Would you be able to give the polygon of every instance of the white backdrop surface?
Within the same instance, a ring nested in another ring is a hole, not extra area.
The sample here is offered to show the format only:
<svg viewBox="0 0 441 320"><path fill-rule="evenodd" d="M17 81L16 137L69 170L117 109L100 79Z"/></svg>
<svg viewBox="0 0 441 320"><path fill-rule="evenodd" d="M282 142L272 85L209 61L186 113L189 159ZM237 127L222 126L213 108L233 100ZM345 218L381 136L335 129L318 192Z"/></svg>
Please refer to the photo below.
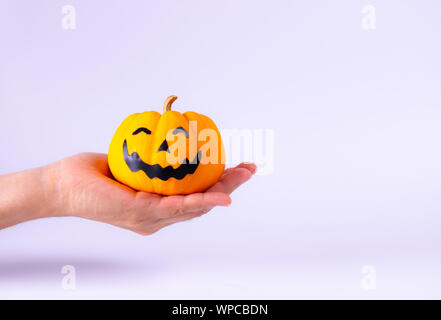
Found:
<svg viewBox="0 0 441 320"><path fill-rule="evenodd" d="M2 0L0 4L0 174L42 165L82 151L106 152L114 131L127 114L152 109L160 110L164 98L172 93L179 96L175 109L183 112L188 108L211 116L222 129L267 129L274 132L273 172L257 176L234 194L232 207L215 209L205 217L169 227L148 238L96 222L70 218L41 219L0 231L0 298L363 298L441 298L441 125L441 28L439 1L341 1L83 1L21 1ZM76 290L63 290L61 268L67 264L76 267ZM63 29L63 6L72 5L76 16L76 29ZM375 28L366 30L365 5L375 9ZM365 287L364 266L373 266L375 287Z"/></svg>

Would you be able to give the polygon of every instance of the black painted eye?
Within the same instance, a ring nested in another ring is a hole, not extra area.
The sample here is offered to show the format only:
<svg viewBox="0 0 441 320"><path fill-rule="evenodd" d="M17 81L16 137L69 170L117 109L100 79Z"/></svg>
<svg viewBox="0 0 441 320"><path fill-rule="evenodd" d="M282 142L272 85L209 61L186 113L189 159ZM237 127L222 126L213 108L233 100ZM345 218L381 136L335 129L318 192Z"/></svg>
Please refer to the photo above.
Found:
<svg viewBox="0 0 441 320"><path fill-rule="evenodd" d="M143 132L149 135L151 134L151 131L149 129L142 127L140 128L139 128L132 133L132 135L136 135L140 133L141 132Z"/></svg>
<svg viewBox="0 0 441 320"><path fill-rule="evenodd" d="M189 135L187 131L182 127L177 127L179 128L174 129L172 133L175 134L177 134L181 132L184 133L187 138L189 138Z"/></svg>

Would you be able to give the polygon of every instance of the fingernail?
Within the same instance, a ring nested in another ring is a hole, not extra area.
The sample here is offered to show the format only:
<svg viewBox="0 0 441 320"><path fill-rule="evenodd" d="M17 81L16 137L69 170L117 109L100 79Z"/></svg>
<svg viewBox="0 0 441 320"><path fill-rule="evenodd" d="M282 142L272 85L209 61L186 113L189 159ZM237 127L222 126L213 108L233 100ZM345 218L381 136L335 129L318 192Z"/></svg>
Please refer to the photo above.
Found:
<svg viewBox="0 0 441 320"><path fill-rule="evenodd" d="M231 205L231 199L229 196L223 199L221 204L219 205L223 206L227 206L226 207Z"/></svg>
<svg viewBox="0 0 441 320"><path fill-rule="evenodd" d="M220 195L219 194L216 201L218 206L229 206L231 203L231 199L228 195L224 194Z"/></svg>
<svg viewBox="0 0 441 320"><path fill-rule="evenodd" d="M245 165L250 166L250 171L253 173L251 174L255 174L257 171L257 167L255 163L249 162L244 162L244 164L247 164Z"/></svg>
<svg viewBox="0 0 441 320"><path fill-rule="evenodd" d="M231 205L231 198L229 196L225 197L223 200L222 198L222 203L219 204L219 205L228 207L229 206Z"/></svg>

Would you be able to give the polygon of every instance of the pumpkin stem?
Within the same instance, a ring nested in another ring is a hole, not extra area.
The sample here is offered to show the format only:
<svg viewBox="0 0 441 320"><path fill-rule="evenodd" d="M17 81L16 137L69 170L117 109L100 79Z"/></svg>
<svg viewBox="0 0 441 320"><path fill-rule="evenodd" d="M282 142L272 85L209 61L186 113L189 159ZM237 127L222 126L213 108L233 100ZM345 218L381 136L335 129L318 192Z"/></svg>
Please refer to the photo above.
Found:
<svg viewBox="0 0 441 320"><path fill-rule="evenodd" d="M172 104L178 97L174 95L170 95L172 96L167 97L163 105L163 112L169 111L171 110L171 106Z"/></svg>

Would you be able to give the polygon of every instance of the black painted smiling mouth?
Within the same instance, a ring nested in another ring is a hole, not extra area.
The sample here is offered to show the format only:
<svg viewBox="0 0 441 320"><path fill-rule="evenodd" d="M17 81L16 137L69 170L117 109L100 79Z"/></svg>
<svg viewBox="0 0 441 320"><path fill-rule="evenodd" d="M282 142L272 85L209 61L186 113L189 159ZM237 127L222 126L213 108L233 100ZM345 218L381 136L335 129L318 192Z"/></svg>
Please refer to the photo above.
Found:
<svg viewBox="0 0 441 320"><path fill-rule="evenodd" d="M192 162L189 162L187 157L179 167L175 169L171 166L168 166L164 168L157 164L151 165L148 164L143 161L136 152L131 153L133 154L128 154L127 143L124 139L123 148L123 153L124 159L127 165L132 172L135 172L141 170L151 179L158 178L164 181L173 178L180 180L184 178L188 174L193 174L196 170L200 162L201 155L201 151L199 151Z"/></svg>

